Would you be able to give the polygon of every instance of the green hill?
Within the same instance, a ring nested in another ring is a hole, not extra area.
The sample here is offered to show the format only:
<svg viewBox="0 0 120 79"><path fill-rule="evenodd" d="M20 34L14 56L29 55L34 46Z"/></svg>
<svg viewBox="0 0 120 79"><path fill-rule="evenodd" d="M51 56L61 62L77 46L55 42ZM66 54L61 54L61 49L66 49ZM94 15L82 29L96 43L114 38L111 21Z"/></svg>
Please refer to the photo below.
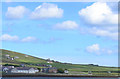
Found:
<svg viewBox="0 0 120 79"><path fill-rule="evenodd" d="M12 51L1 49L1 53L0 54L2 54L2 63L3 65L8 64L10 64L20 66L18 65L23 64L29 67L34 67L39 68L46 67L41 65L53 65L51 66L64 69L68 69L69 71L69 73L74 74L79 74L83 72L86 73L89 71L91 71L96 74L102 73L101 74L104 72L107 73L109 71L114 72L112 73L116 75L118 70L118 68L116 67L111 67L99 66L91 64L90 65L74 64L67 63L63 63L56 61L52 60L53 63L47 63L47 60L40 58L35 57L28 55L27 55L20 53ZM15 58L16 59L11 59L11 58Z"/></svg>

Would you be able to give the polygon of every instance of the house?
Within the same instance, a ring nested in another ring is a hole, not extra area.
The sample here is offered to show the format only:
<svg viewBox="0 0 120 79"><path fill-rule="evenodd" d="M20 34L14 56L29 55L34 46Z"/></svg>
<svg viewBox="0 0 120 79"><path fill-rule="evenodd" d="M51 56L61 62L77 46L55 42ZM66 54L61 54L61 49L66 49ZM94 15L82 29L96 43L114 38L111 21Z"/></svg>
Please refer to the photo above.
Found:
<svg viewBox="0 0 120 79"><path fill-rule="evenodd" d="M28 57L28 55L25 55L25 57Z"/></svg>
<svg viewBox="0 0 120 79"><path fill-rule="evenodd" d="M47 65L47 67L52 67L52 65Z"/></svg>
<svg viewBox="0 0 120 79"><path fill-rule="evenodd" d="M88 74L92 74L92 72L90 71L88 71Z"/></svg>
<svg viewBox="0 0 120 79"><path fill-rule="evenodd" d="M4 56L8 57L11 56L7 54Z"/></svg>
<svg viewBox="0 0 120 79"><path fill-rule="evenodd" d="M109 75L111 72L112 71L108 71Z"/></svg>
<svg viewBox="0 0 120 79"><path fill-rule="evenodd" d="M25 64L20 64L21 67L25 67Z"/></svg>
<svg viewBox="0 0 120 79"><path fill-rule="evenodd" d="M48 58L47 61L47 63L52 63L54 62L49 59L51 58Z"/></svg>
<svg viewBox="0 0 120 79"><path fill-rule="evenodd" d="M57 68L55 67L50 67L49 69L48 67L48 72L51 73L57 73Z"/></svg>
<svg viewBox="0 0 120 79"><path fill-rule="evenodd" d="M17 67L10 70L11 73L28 73L26 74L31 73L36 73L40 71L36 68L24 67Z"/></svg>
<svg viewBox="0 0 120 79"><path fill-rule="evenodd" d="M7 59L10 59L10 57L7 57Z"/></svg>
<svg viewBox="0 0 120 79"><path fill-rule="evenodd" d="M64 70L64 73L67 74L70 72L68 70Z"/></svg>
<svg viewBox="0 0 120 79"><path fill-rule="evenodd" d="M10 70L6 67L2 69L3 72L8 73L8 70Z"/></svg>
<svg viewBox="0 0 120 79"><path fill-rule="evenodd" d="M49 68L41 68L41 72L48 73L57 73L57 68L55 67L51 67Z"/></svg>
<svg viewBox="0 0 120 79"><path fill-rule="evenodd" d="M51 61L47 61L47 63L54 63Z"/></svg>
<svg viewBox="0 0 120 79"><path fill-rule="evenodd" d="M10 59L10 60L14 60L14 57L13 57L11 58Z"/></svg>
<svg viewBox="0 0 120 79"><path fill-rule="evenodd" d="M1 69L2 67L2 65L0 65Z"/></svg>
<svg viewBox="0 0 120 79"><path fill-rule="evenodd" d="M2 66L2 71L6 73L8 73L9 70L14 68L14 66Z"/></svg>
<svg viewBox="0 0 120 79"><path fill-rule="evenodd" d="M13 66L2 66L3 68L6 67L10 69L12 68L16 68Z"/></svg>
<svg viewBox="0 0 120 79"><path fill-rule="evenodd" d="M14 60L14 58L11 58L11 60Z"/></svg>
<svg viewBox="0 0 120 79"><path fill-rule="evenodd" d="M14 59L18 59L20 57L16 56L15 55Z"/></svg>

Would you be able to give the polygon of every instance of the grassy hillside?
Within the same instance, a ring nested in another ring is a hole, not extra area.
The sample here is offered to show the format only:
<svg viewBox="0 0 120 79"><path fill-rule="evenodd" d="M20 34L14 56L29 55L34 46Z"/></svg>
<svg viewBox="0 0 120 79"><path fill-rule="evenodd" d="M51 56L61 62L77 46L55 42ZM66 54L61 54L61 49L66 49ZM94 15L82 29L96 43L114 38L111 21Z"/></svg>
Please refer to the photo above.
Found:
<svg viewBox="0 0 120 79"><path fill-rule="evenodd" d="M101 73L109 71L116 72L113 74L117 74L116 71L118 71L118 68L114 67L107 67L101 66L87 65L75 64L63 63L59 62L55 62L51 63L52 64L47 63L47 60L40 58L35 57L28 55L27 55L20 53L12 51L1 49L2 53L2 62L3 66L5 64L13 64L15 65L24 64L29 67L35 67L40 68L44 66L37 66L37 64L41 64L52 65L54 67L66 69L68 69L71 74L78 74L82 72L89 72L87 71L98 72L94 74L96 74L100 72L103 72ZM8 59L6 56L7 55L9 55L11 57L20 57L13 60Z"/></svg>

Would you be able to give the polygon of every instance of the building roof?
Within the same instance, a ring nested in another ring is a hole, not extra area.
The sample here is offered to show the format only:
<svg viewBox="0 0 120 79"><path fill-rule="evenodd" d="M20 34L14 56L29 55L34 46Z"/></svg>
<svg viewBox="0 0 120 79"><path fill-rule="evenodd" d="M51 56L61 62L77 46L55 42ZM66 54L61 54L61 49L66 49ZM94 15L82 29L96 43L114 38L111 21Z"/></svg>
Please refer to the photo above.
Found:
<svg viewBox="0 0 120 79"><path fill-rule="evenodd" d="M14 66L2 66L2 68L14 68Z"/></svg>
<svg viewBox="0 0 120 79"><path fill-rule="evenodd" d="M55 67L51 67L49 68L41 68L44 69L58 69Z"/></svg>
<svg viewBox="0 0 120 79"><path fill-rule="evenodd" d="M30 67L16 67L16 69L21 70L28 70L32 68ZM37 68L33 68L33 69L38 70Z"/></svg>

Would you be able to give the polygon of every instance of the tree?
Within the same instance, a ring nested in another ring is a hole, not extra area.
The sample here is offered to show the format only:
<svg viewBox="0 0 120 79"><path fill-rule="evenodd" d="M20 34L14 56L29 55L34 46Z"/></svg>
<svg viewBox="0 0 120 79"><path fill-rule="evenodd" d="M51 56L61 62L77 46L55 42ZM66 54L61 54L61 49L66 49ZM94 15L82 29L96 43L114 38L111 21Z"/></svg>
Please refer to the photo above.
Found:
<svg viewBox="0 0 120 79"><path fill-rule="evenodd" d="M39 71L40 73L41 69L41 68L37 68Z"/></svg>

